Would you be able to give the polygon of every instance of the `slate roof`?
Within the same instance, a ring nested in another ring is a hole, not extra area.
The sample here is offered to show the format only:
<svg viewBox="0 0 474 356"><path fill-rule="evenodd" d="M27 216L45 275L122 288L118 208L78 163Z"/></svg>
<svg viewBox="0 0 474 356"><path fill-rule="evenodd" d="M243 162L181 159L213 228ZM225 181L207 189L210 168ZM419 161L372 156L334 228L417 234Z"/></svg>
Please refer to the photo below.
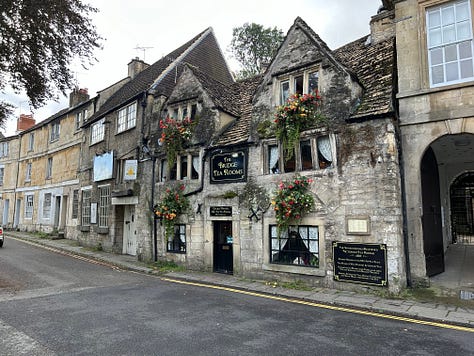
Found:
<svg viewBox="0 0 474 356"><path fill-rule="evenodd" d="M201 84L206 92L210 97L214 104L220 109L236 117L240 116L239 94L236 86L234 82L232 85L227 85L219 81L212 78L196 68L190 68L190 69Z"/></svg>
<svg viewBox="0 0 474 356"><path fill-rule="evenodd" d="M247 142L249 138L249 134L252 115L252 100L255 93L262 80L262 74L254 77L244 80L238 82L233 85L233 89L235 93L239 93L237 99L240 112L240 117L234 122L232 126L227 129L214 144L214 146L218 146L233 145Z"/></svg>
<svg viewBox="0 0 474 356"><path fill-rule="evenodd" d="M153 88L157 94L169 96L186 63L190 64L199 68L215 78L225 83L233 84L233 79L231 75L213 32L212 28L208 28L180 47L171 52L139 73L132 79L126 83L111 96L88 121L88 125L112 111L127 103L141 95L148 89Z"/></svg>
<svg viewBox="0 0 474 356"><path fill-rule="evenodd" d="M364 117L381 115L393 112L394 78L395 55L394 42L393 38L374 44L367 44L370 36L365 36L333 51L335 57L351 70L357 77L364 89L364 93L359 106L349 119L360 119Z"/></svg>

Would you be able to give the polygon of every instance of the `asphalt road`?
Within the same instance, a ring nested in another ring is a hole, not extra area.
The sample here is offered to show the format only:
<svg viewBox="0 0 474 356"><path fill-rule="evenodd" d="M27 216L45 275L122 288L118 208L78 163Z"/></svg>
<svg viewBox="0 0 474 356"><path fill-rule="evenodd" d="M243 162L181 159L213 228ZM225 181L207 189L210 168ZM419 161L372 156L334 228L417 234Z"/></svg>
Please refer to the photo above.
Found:
<svg viewBox="0 0 474 356"><path fill-rule="evenodd" d="M0 355L282 355L473 355L474 337L472 333L324 309L225 291L167 282L156 277L123 271L58 254L17 241L9 240L0 252Z"/></svg>

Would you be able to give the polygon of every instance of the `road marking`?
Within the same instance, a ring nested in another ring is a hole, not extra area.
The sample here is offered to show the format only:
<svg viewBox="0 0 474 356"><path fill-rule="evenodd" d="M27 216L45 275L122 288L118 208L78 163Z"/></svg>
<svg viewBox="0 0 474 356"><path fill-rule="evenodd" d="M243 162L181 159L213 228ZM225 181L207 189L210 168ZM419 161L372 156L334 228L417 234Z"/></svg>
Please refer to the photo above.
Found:
<svg viewBox="0 0 474 356"><path fill-rule="evenodd" d="M110 263L92 258L87 257L80 255L74 252L69 252L56 248L44 245L40 243L35 242L9 236L9 238L21 242L34 246L36 246L52 252L70 257L86 262L107 267L119 271L123 271L124 269Z"/></svg>
<svg viewBox="0 0 474 356"><path fill-rule="evenodd" d="M55 355L55 353L42 345L37 341L26 334L0 320L0 333L1 337L0 342L2 355L41 355L45 356L50 355L50 356Z"/></svg>
<svg viewBox="0 0 474 356"><path fill-rule="evenodd" d="M417 324L432 326L442 328L468 332L474 332L474 328L424 320L421 320L408 317L399 316L364 310L319 303L286 297L266 294L258 292L247 291L234 288L196 282L187 281L169 278L167 277L160 277L161 280L173 283L182 284L201 287L227 291L252 296L269 299L286 302L337 311L376 317L400 321Z"/></svg>

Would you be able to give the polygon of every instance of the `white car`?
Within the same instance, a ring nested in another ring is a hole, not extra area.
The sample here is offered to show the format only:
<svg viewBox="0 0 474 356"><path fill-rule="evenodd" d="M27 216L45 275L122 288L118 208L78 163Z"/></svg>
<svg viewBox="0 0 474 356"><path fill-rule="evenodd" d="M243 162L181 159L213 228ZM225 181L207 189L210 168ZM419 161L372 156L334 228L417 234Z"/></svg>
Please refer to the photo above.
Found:
<svg viewBox="0 0 474 356"><path fill-rule="evenodd" d="M4 246L3 245L4 239L3 231L3 227L1 226L0 226L0 247Z"/></svg>

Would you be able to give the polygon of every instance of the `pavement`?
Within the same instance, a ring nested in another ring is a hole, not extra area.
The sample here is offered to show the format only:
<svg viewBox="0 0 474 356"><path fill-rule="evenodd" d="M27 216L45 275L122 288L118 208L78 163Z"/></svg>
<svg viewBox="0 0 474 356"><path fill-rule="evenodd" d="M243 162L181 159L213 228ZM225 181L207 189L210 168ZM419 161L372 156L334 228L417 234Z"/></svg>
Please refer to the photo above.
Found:
<svg viewBox="0 0 474 356"><path fill-rule="evenodd" d="M79 246L76 240L43 238L38 234L13 231L4 231L5 236L15 238L73 255L91 259L97 262L136 272L150 274L159 274L161 278L185 283L222 289L260 296L271 297L275 299L319 306L323 308L356 312L431 325L445 327L449 326L458 327L465 331L474 332L474 300L460 300L432 298L426 301L419 300L403 294L396 297L386 297L378 294L336 290L327 288L314 288L308 290L285 288L277 283L247 279L237 276L216 273L192 271L176 271L160 273L154 268L137 260L135 256L109 253ZM8 249L8 239L3 247Z"/></svg>

